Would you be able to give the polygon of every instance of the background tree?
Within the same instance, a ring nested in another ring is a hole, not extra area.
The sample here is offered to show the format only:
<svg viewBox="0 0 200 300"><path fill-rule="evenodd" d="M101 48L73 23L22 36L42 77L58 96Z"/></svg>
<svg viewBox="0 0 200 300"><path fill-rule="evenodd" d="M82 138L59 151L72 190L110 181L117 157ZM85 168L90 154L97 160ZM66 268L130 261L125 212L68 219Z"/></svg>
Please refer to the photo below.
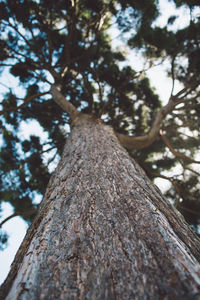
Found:
<svg viewBox="0 0 200 300"><path fill-rule="evenodd" d="M199 171L198 166L199 160L197 156L199 148L199 64L200 51L199 44L199 19L195 13L195 8L199 5L198 1L174 1L177 7L184 5L191 13L190 23L182 30L172 30L178 16L171 16L165 27L157 27L153 23L160 13L157 1L95 1L86 0L76 1L17 1L7 0L0 3L1 48L0 65L19 81L19 89L15 89L10 86L1 103L1 133L3 140L0 156L1 168L1 200L11 203L14 208L14 213L21 216L30 223L37 207L33 200L38 193L43 194L50 177L53 163L61 155L66 135L66 124L72 125L69 116L54 102L51 95L52 89L59 86L61 94L75 106L79 111L92 114L103 119L105 123L112 126L122 144L137 161L151 179L158 177L167 179L172 183L166 194L173 202L196 231L199 223ZM169 75L172 79L172 91L167 105L163 106L158 96L151 87L145 71L137 72L126 62L126 52L112 49L112 40L107 30L116 23L122 35L124 44L142 55L146 61L147 69L166 60L170 62ZM26 140L20 139L19 130L21 122L36 119L48 135L48 139L43 143L37 133ZM182 168L177 176L166 175L165 170L172 170L178 164ZM175 94L174 85L178 82L182 83L182 88ZM1 241L6 243L6 234L2 233Z"/></svg>

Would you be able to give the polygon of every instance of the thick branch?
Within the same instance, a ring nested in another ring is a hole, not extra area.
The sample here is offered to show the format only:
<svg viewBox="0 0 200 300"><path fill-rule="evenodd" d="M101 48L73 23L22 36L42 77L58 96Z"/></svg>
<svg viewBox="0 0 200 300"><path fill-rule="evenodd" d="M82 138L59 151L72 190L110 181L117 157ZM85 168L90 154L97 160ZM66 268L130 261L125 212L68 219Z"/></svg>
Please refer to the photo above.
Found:
<svg viewBox="0 0 200 300"><path fill-rule="evenodd" d="M152 144L155 140L158 134L164 118L169 112L171 112L175 105L175 101L174 103L171 99L167 105L166 105L159 110L157 114L153 124L148 134L143 136L134 137L130 136L127 136L123 134L116 134L120 142L125 148L130 149L141 149L147 147Z"/></svg>
<svg viewBox="0 0 200 300"><path fill-rule="evenodd" d="M54 100L63 110L67 112L72 120L76 118L76 117L79 113L78 111L72 103L68 102L65 98L61 93L56 85L52 85L51 89L50 91L52 95Z"/></svg>
<svg viewBox="0 0 200 300"><path fill-rule="evenodd" d="M179 104L190 100L196 100L197 96L191 99L185 99L182 95L184 92L184 96L188 94L187 89L188 88L184 88L174 96L171 96L168 103L157 112L155 119L149 133L143 136L133 137L135 136L128 136L123 134L115 133L118 138L121 144L127 149L142 149L147 147L153 143L158 135L162 124L163 120L166 116L168 114ZM191 88L190 91L191 93Z"/></svg>

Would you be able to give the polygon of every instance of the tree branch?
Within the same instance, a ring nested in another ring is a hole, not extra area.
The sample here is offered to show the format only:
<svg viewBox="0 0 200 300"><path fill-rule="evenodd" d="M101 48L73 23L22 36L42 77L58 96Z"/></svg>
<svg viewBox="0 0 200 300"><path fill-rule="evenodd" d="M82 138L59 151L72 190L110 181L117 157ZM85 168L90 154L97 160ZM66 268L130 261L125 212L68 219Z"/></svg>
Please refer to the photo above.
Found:
<svg viewBox="0 0 200 300"><path fill-rule="evenodd" d="M174 96L173 95L175 83L175 76L174 71L175 59L175 55L172 59L171 68L172 79L172 83L171 96L170 97Z"/></svg>
<svg viewBox="0 0 200 300"><path fill-rule="evenodd" d="M192 91L190 87L189 91L188 88L183 88L182 90L178 92L175 96L171 96L169 99L168 103L160 109L157 113L154 121L150 130L147 135L135 137L133 136L128 136L123 134L115 133L118 138L120 142L125 148L130 150L133 149L142 149L147 147L153 143L158 135L163 121L167 114L169 114L178 104L191 100L196 100L197 96L196 96L191 99L185 99L184 97L188 95L188 93ZM193 88L194 89L196 88L196 84Z"/></svg>
<svg viewBox="0 0 200 300"><path fill-rule="evenodd" d="M161 129L160 131L160 135L163 141L169 149L176 157L189 161L191 163L198 163L199 165L200 161L198 161L194 160L182 153L176 151L170 143L166 136L162 131Z"/></svg>
<svg viewBox="0 0 200 300"><path fill-rule="evenodd" d="M79 113L78 111L73 104L66 100L64 96L61 93L56 85L52 85L50 91L52 95L54 100L63 110L67 112L72 120L76 118L76 117Z"/></svg>
<svg viewBox="0 0 200 300"><path fill-rule="evenodd" d="M174 178L167 176L161 174L151 170L150 168L145 165L144 167L143 165L143 169L146 171L147 175L149 174L151 176L155 178L156 177L162 178L169 181L174 187L174 188L178 195L179 200L181 196L181 190L176 181ZM177 200L176 201L177 203Z"/></svg>
<svg viewBox="0 0 200 300"><path fill-rule="evenodd" d="M172 111L172 110L175 106L175 102L171 100L174 98L170 98L170 100L167 105L166 105L159 110L154 121L152 126L148 134L147 135L135 137L117 133L116 134L120 142L125 148L130 149L142 149L149 146L150 145L154 142L159 132L162 122L164 118L168 113Z"/></svg>
<svg viewBox="0 0 200 300"><path fill-rule="evenodd" d="M199 108L200 107L200 103L196 103L198 104L192 104L184 105L180 107L175 109L174 111L178 111L183 110L192 109Z"/></svg>
<svg viewBox="0 0 200 300"><path fill-rule="evenodd" d="M0 110L0 115L2 115L6 112L15 112L19 110L17 109L20 109L26 105L34 99L34 98L39 97L43 95L45 95L49 93L50 92L42 92L44 93L39 93L32 95L29 97L27 97L21 105L13 107L9 107L4 109L1 111Z"/></svg>
<svg viewBox="0 0 200 300"><path fill-rule="evenodd" d="M197 99L200 95L200 93L197 93L195 97L191 98L185 98L185 96L178 98L176 102L176 105L183 103L190 102L188 101L193 101L197 100Z"/></svg>
<svg viewBox="0 0 200 300"><path fill-rule="evenodd" d="M15 30L23 40L30 48L31 49L32 48L30 43L29 42L25 37L19 30L18 28L13 25L8 21L7 24L8 22L8 27L9 26ZM6 27L7 25L4 21L3 23Z"/></svg>
<svg viewBox="0 0 200 300"><path fill-rule="evenodd" d="M200 175L200 172L198 172L188 167L182 166L186 169L184 170L187 170L193 173L198 176Z"/></svg>
<svg viewBox="0 0 200 300"><path fill-rule="evenodd" d="M198 211L195 211L191 209L185 207L179 204L178 203L178 208L182 209L191 213L199 216L200 214Z"/></svg>
<svg viewBox="0 0 200 300"><path fill-rule="evenodd" d="M4 224L11 219L17 216L29 216L36 213L38 210L39 209L32 209L28 210L24 212L16 212L4 219L0 224L0 229L3 225Z"/></svg>

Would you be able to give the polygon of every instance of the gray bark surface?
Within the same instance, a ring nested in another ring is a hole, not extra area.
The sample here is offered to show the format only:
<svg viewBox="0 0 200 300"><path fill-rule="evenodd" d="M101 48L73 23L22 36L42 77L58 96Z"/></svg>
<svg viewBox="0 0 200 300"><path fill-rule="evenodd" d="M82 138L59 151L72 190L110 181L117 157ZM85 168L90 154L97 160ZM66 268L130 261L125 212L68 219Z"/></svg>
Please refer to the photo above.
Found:
<svg viewBox="0 0 200 300"><path fill-rule="evenodd" d="M13 264L11 271L2 289L2 296L8 300L21 299L25 300L44 299L52 300L57 299L85 299L92 300L109 299L130 299L134 300L157 299L199 299L200 277L200 241L177 212L152 183L119 143L112 129L102 124L102 122L91 117L80 115L77 119L65 146L62 158L50 181L38 215L29 230Z"/></svg>

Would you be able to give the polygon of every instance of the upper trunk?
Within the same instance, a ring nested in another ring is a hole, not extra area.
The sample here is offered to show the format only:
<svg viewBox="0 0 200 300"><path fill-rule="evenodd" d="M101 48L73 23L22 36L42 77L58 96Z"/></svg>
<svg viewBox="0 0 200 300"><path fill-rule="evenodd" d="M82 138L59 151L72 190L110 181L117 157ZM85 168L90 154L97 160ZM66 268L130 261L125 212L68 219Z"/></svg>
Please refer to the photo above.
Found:
<svg viewBox="0 0 200 300"><path fill-rule="evenodd" d="M50 181L38 215L30 228L24 241L16 257L11 271L1 292L9 299L107 299L199 299L200 269L198 261L200 261L200 244L198 239L185 222L178 215L176 211L167 200L163 198L160 192L148 179L140 168L129 156L119 143L111 128L104 125L100 121L88 116L80 115L76 121L66 144L62 158Z"/></svg>

